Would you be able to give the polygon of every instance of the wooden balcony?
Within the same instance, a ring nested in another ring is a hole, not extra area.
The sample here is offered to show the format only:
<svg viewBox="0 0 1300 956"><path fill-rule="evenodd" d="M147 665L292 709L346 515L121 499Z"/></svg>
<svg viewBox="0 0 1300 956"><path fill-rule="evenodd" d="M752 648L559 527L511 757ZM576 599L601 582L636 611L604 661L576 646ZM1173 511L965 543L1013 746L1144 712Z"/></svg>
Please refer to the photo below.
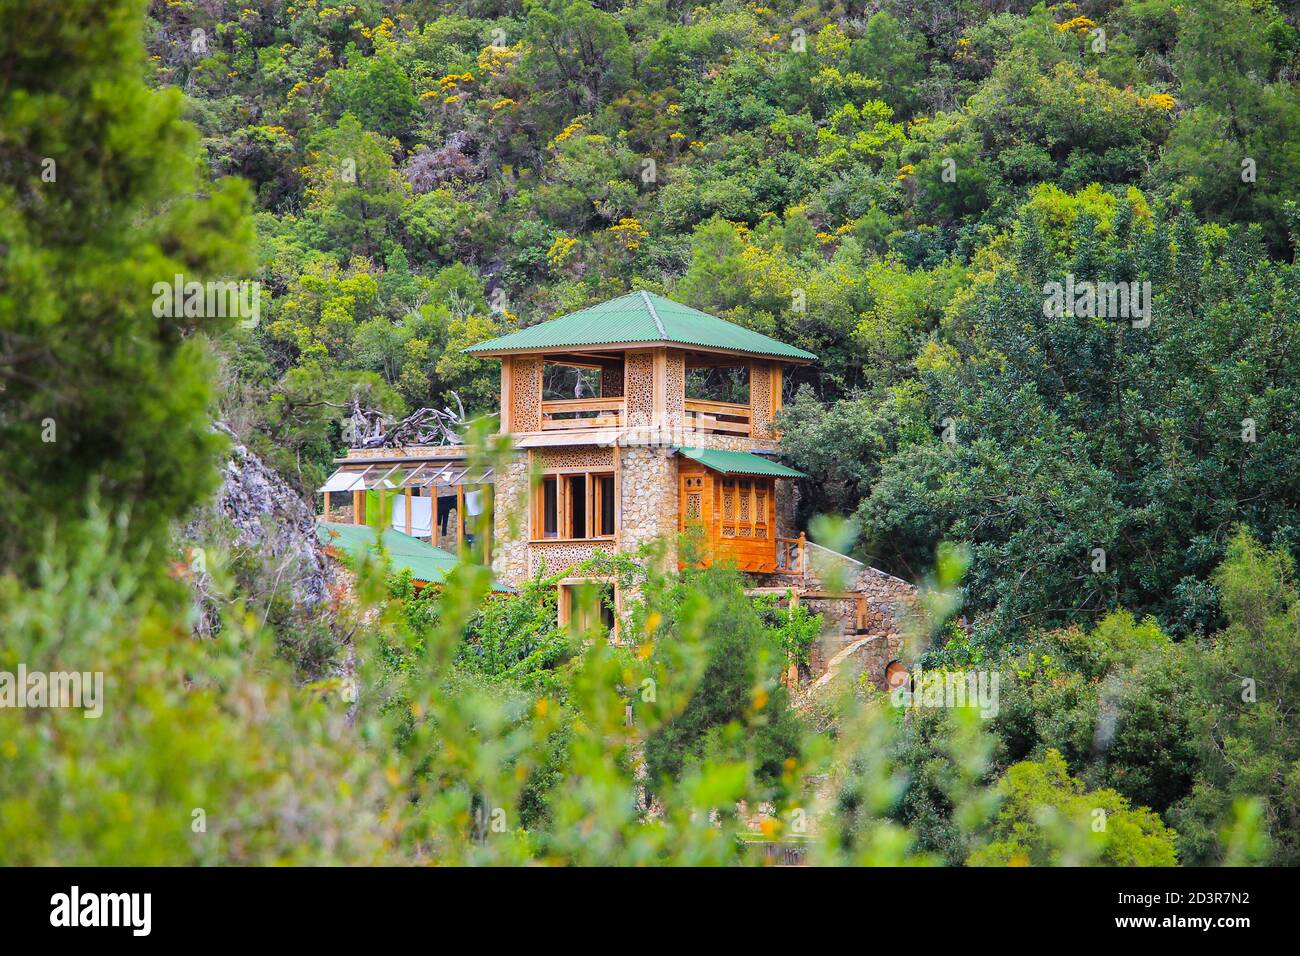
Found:
<svg viewBox="0 0 1300 956"><path fill-rule="evenodd" d="M713 433L741 435L748 436L751 432L751 410L749 405L685 398L686 424L687 428Z"/></svg>
<svg viewBox="0 0 1300 956"><path fill-rule="evenodd" d="M543 431L568 431L621 426L625 422L624 399L620 397L604 398L549 400L541 402L541 422ZM685 398L685 428L711 433L749 436L751 432L751 410L749 405Z"/></svg>
<svg viewBox="0 0 1300 956"><path fill-rule="evenodd" d="M605 398L550 400L541 402L541 422L543 430L574 430L620 426L623 421L623 397Z"/></svg>

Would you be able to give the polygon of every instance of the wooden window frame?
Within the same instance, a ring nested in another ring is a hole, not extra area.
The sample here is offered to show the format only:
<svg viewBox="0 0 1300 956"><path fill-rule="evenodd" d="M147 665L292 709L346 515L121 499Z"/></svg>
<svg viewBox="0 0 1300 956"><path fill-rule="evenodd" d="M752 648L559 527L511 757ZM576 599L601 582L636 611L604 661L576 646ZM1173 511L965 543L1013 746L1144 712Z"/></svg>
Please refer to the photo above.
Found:
<svg viewBox="0 0 1300 956"><path fill-rule="evenodd" d="M610 632L610 640L618 642L623 608L622 591L616 578L607 576L593 576L591 577L566 577L557 582L557 622L559 627L566 628L573 624L573 599L575 590L580 587L590 585L611 587L613 594L613 626Z"/></svg>
<svg viewBox="0 0 1300 956"><path fill-rule="evenodd" d="M615 541L620 510L617 502L618 486L615 468L608 467L556 469L544 472L534 494L530 520L530 543L601 541ZM600 505L603 501L603 477L612 480L615 495L614 510L614 528L608 534L594 534L593 530L598 526ZM571 484L574 478L584 478L584 510L586 527L581 535L575 534L571 525L572 517ZM556 535L552 537L545 536L545 483L550 480L556 481Z"/></svg>

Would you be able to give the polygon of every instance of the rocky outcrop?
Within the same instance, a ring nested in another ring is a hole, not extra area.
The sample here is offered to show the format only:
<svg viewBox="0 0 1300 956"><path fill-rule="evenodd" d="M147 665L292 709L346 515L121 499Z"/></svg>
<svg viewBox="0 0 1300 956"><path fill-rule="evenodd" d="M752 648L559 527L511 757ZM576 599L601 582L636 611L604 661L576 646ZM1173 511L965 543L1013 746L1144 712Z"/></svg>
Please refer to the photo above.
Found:
<svg viewBox="0 0 1300 956"><path fill-rule="evenodd" d="M333 580L331 567L316 537L314 513L306 502L279 476L243 445L229 428L219 422L213 426L232 440L231 454L221 470L222 483L212 502L193 517L180 534L198 611L194 629L200 635L211 634L219 625L219 597L212 593L208 564L220 551L222 563L234 574L237 587L250 604L268 611L262 616L299 623L320 623L328 608Z"/></svg>

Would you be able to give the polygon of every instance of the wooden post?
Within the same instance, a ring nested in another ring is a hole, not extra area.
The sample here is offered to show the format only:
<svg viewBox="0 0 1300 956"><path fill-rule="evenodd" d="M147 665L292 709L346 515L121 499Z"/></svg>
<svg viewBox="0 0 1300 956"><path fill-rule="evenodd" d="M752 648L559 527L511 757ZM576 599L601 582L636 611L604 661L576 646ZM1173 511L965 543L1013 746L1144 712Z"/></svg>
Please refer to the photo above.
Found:
<svg viewBox="0 0 1300 956"><path fill-rule="evenodd" d="M404 489L405 495L405 532L408 536L412 535L413 526L412 521L412 489L408 486Z"/></svg>
<svg viewBox="0 0 1300 956"><path fill-rule="evenodd" d="M464 485L456 485L457 514L457 540L458 552L463 552L465 545L465 504Z"/></svg>
<svg viewBox="0 0 1300 956"><path fill-rule="evenodd" d="M571 616L571 608L572 592L569 586L562 584L558 585L557 602L557 626L563 629L569 625Z"/></svg>
<svg viewBox="0 0 1300 956"><path fill-rule="evenodd" d="M506 356L502 358L501 377L501 390L500 423L499 431L504 434L510 432L513 424L512 415L513 364L510 357Z"/></svg>
<svg viewBox="0 0 1300 956"><path fill-rule="evenodd" d="M545 536L542 527L539 523L541 514L539 507L539 500L544 492L535 470L534 450L530 447L527 451L528 495L526 501L527 507L526 512L528 524L526 531L528 540Z"/></svg>
<svg viewBox="0 0 1300 956"><path fill-rule="evenodd" d="M330 521L330 497L331 493L328 490L323 492L323 520L327 522Z"/></svg>
<svg viewBox="0 0 1300 956"><path fill-rule="evenodd" d="M582 537L589 538L593 536L594 530L598 526L594 518L595 494L595 482L589 472L584 479L586 501L585 512L586 526L582 531Z"/></svg>
<svg viewBox="0 0 1300 956"><path fill-rule="evenodd" d="M481 496L482 508L479 518L480 535L483 543L482 552L484 565L491 567L491 546L493 535L493 513L494 503L491 485L480 485L479 489Z"/></svg>
<svg viewBox="0 0 1300 956"><path fill-rule="evenodd" d="M653 351L652 366L652 424L657 430L665 427L667 423L667 350L663 348L658 348Z"/></svg>
<svg viewBox="0 0 1300 956"><path fill-rule="evenodd" d="M621 463L621 448L617 437L613 445L614 480L613 484L614 504L614 519L615 523L614 538L614 548L617 552L621 546L622 529L621 486L622 482L621 475L622 470Z"/></svg>
<svg viewBox="0 0 1300 956"><path fill-rule="evenodd" d="M753 389L754 375L754 363L750 361L747 365L747 372L749 388L749 437L755 437L756 433L755 428L754 399Z"/></svg>
<svg viewBox="0 0 1300 956"><path fill-rule="evenodd" d="M799 538L799 572L802 576L806 576L807 565L806 542L806 532L801 532Z"/></svg>
<svg viewBox="0 0 1300 956"><path fill-rule="evenodd" d="M365 523L364 506L365 491L353 491L353 525L360 525Z"/></svg>

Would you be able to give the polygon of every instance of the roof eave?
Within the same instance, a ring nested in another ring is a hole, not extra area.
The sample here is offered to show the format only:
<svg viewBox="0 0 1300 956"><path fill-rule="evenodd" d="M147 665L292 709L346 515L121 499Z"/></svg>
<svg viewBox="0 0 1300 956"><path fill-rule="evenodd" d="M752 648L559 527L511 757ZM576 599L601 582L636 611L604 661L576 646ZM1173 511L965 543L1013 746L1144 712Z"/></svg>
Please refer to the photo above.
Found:
<svg viewBox="0 0 1300 956"><path fill-rule="evenodd" d="M535 347L476 350L472 345L460 351L478 358L499 358L516 355L572 353L660 348L674 348L683 350L700 351L749 358L759 358L791 365L810 365L817 361L816 356L808 352L809 357L781 355L773 353L743 350L723 347L692 344L663 340L619 342L579 345L551 345Z"/></svg>

